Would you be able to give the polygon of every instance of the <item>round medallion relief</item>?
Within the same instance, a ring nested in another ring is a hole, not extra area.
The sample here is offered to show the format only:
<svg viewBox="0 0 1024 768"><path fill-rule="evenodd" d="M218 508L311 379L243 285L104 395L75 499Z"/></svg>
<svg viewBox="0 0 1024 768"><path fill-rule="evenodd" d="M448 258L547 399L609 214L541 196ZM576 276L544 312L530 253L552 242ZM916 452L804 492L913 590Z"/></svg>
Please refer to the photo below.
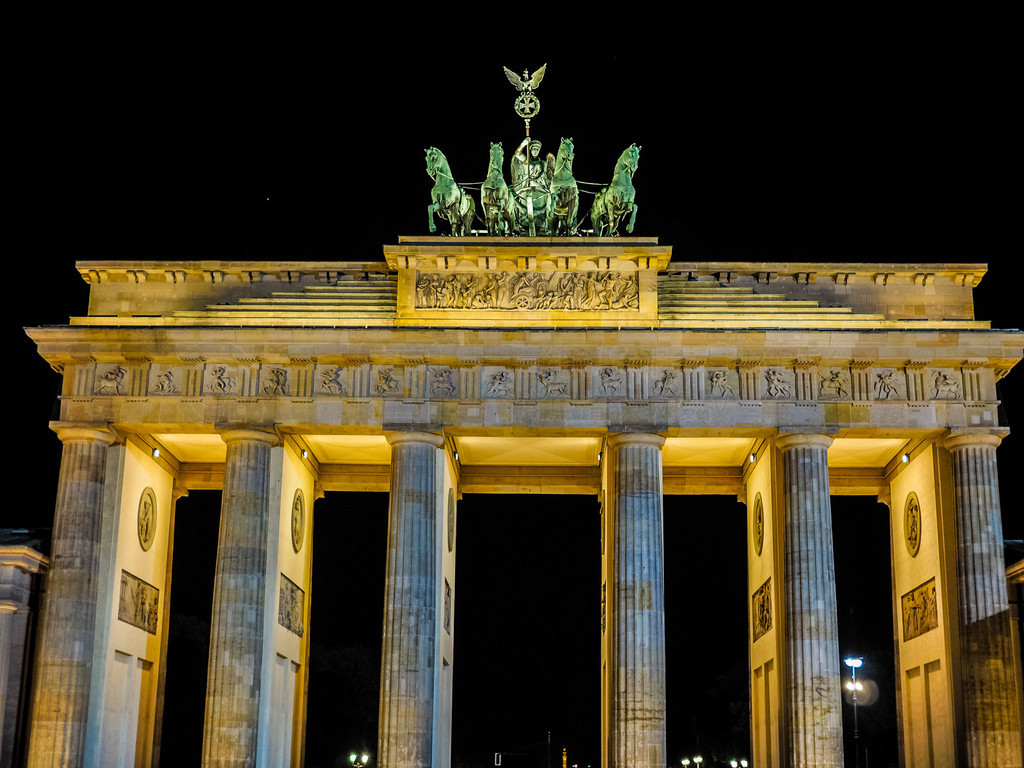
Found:
<svg viewBox="0 0 1024 768"><path fill-rule="evenodd" d="M452 553L454 546L455 524L455 519L456 503L454 494L454 490L450 488L448 493L447 516L447 541L448 551Z"/></svg>
<svg viewBox="0 0 1024 768"><path fill-rule="evenodd" d="M922 521L920 504L915 492L911 492L907 497L904 515L904 533L907 550L912 557L916 556L919 550L921 541L921 529Z"/></svg>
<svg viewBox="0 0 1024 768"><path fill-rule="evenodd" d="M304 498L301 489L297 489L294 496L291 513L291 530L293 547L295 552L299 552L302 546L304 537Z"/></svg>
<svg viewBox="0 0 1024 768"><path fill-rule="evenodd" d="M763 548L764 532L764 518L763 505L760 493L758 493L755 498L753 518L753 541L755 553L760 556Z"/></svg>
<svg viewBox="0 0 1024 768"><path fill-rule="evenodd" d="M143 551L148 551L151 547L155 538L157 519L157 505L154 491L150 486L143 490L140 499L137 517L137 526L139 542Z"/></svg>

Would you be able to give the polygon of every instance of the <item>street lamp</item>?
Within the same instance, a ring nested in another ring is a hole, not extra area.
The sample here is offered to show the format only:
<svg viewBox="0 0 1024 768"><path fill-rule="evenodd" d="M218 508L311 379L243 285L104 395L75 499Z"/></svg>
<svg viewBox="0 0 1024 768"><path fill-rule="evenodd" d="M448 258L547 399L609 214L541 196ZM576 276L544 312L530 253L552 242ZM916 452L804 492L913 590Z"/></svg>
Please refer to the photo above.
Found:
<svg viewBox="0 0 1024 768"><path fill-rule="evenodd" d="M844 659L844 663L851 669L852 680L846 684L846 688L850 691L852 700L854 717L854 738L855 764L856 768L860 768L859 763L859 738L857 708L857 692L863 689L862 684L857 681L857 671L863 664L863 657L849 657Z"/></svg>
<svg viewBox="0 0 1024 768"><path fill-rule="evenodd" d="M691 763L690 759L688 758L682 758L681 763L684 767L688 767Z"/></svg>
<svg viewBox="0 0 1024 768"><path fill-rule="evenodd" d="M368 763L370 756L365 753L359 754L355 753L351 753L349 757L350 763L354 768L364 768Z"/></svg>

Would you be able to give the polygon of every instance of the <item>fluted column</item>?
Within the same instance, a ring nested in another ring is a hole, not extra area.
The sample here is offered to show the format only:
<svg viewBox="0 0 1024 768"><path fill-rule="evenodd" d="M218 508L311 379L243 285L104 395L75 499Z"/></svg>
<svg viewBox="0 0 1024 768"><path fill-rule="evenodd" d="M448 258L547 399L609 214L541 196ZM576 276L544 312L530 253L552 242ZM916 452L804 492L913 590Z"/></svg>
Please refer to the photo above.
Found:
<svg viewBox="0 0 1024 768"><path fill-rule="evenodd" d="M203 766L255 766L257 746L259 703L264 642L264 604L270 507L270 472L271 448L277 440L276 435L265 431L238 429L221 433L227 447L212 613L203 748Z"/></svg>
<svg viewBox="0 0 1024 768"><path fill-rule="evenodd" d="M666 764L666 666L664 588L664 565L661 449L665 441L663 437L651 434L621 434L610 437L608 444L613 454L614 574L613 583L610 745L612 768L660 768Z"/></svg>
<svg viewBox="0 0 1024 768"><path fill-rule="evenodd" d="M784 682L786 751L792 766L830 768L843 766L842 707L836 595L827 453L833 438L818 434L792 434L779 437L776 444L782 453L785 520L784 547L785 678Z"/></svg>
<svg viewBox="0 0 1024 768"><path fill-rule="evenodd" d="M36 663L28 763L33 768L83 765L95 633L103 498L108 446L115 440L113 434L105 430L86 428L59 428L57 432L63 446L54 521L51 564L43 605Z"/></svg>
<svg viewBox="0 0 1024 768"><path fill-rule="evenodd" d="M437 574L437 492L438 450L444 441L440 435L422 432L401 432L387 436L392 448L386 583L382 655L379 723L378 764L383 768L428 768L432 761L436 630Z"/></svg>
<svg viewBox="0 0 1024 768"><path fill-rule="evenodd" d="M965 746L968 766L992 768L1022 765L1018 703L1013 670L1011 629L1004 568L1003 539L995 450L1002 439L992 434L966 434L949 437L943 444L952 454L960 644L960 683L963 699Z"/></svg>

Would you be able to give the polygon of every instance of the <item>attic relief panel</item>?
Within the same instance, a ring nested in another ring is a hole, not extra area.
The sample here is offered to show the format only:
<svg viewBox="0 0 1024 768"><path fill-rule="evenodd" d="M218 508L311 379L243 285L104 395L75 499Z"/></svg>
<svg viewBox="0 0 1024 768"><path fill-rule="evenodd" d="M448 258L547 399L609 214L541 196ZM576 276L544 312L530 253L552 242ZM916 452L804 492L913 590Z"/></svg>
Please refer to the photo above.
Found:
<svg viewBox="0 0 1024 768"><path fill-rule="evenodd" d="M416 308L429 310L582 311L639 310L639 282L636 273L620 272L524 272L422 273L418 275L416 285Z"/></svg>

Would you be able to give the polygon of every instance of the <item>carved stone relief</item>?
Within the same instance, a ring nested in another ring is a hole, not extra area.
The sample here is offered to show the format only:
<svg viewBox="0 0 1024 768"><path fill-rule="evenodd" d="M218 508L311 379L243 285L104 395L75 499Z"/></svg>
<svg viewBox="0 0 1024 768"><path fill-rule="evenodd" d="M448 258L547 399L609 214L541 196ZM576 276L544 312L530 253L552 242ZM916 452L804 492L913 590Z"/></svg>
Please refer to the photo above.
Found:
<svg viewBox="0 0 1024 768"><path fill-rule="evenodd" d="M639 279L635 273L609 272L582 273L578 272L496 272L492 273L463 273L455 274L423 273L418 276L416 286L416 309L447 310L521 310L526 311L565 310L574 311L639 310Z"/></svg>
<svg viewBox="0 0 1024 768"><path fill-rule="evenodd" d="M831 400L846 399L850 397L850 380L849 373L841 368L828 368L818 373L819 380L817 396L819 400Z"/></svg>
<svg viewBox="0 0 1024 768"><path fill-rule="evenodd" d="M561 379L560 370L552 369L542 369L536 373L536 377L542 388L541 396L547 398L567 398L569 395L569 383Z"/></svg>
<svg viewBox="0 0 1024 768"><path fill-rule="evenodd" d="M913 557L917 556L921 543L922 527L922 518L920 504L916 493L911 492L906 499L903 525L905 541L908 553Z"/></svg>
<svg viewBox="0 0 1024 768"><path fill-rule="evenodd" d="M214 395L233 395L237 394L237 376L234 370L222 365L212 365L207 370L204 390L207 394Z"/></svg>
<svg viewBox="0 0 1024 768"><path fill-rule="evenodd" d="M453 552L454 548L455 538L456 510L456 503L454 491L451 487L448 492L447 505L447 544L449 553Z"/></svg>
<svg viewBox="0 0 1024 768"><path fill-rule="evenodd" d="M793 374L791 371L781 368L772 367L763 369L763 378L765 385L764 396L769 399L778 399L791 398L793 390Z"/></svg>
<svg viewBox="0 0 1024 768"><path fill-rule="evenodd" d="M511 398L514 393L514 377L511 371L504 369L488 369L482 378L483 384L483 398Z"/></svg>
<svg viewBox="0 0 1024 768"><path fill-rule="evenodd" d="M401 396L403 391L401 378L401 373L396 373L395 369L388 367L381 367L376 369L376 378L373 388L376 394L382 396Z"/></svg>
<svg viewBox="0 0 1024 768"><path fill-rule="evenodd" d="M935 400L962 400L962 386L959 373L952 369L933 369L929 371L930 397Z"/></svg>
<svg viewBox="0 0 1024 768"><path fill-rule="evenodd" d="M735 399L738 385L738 378L735 371L727 369L707 369L708 385L707 394L709 399Z"/></svg>
<svg viewBox="0 0 1024 768"><path fill-rule="evenodd" d="M653 382L651 391L654 396L661 398L679 397L680 393L680 374L678 370L672 369L663 369L659 374L655 374L656 377Z"/></svg>
<svg viewBox="0 0 1024 768"><path fill-rule="evenodd" d="M429 372L430 374L430 394L436 397L450 397L456 394L457 387L452 378L452 373L450 369L446 368L431 368Z"/></svg>
<svg viewBox="0 0 1024 768"><path fill-rule="evenodd" d="M297 553L301 550L304 538L305 524L305 508L304 497L301 489L296 489L293 499L291 510L291 537L294 551Z"/></svg>
<svg viewBox="0 0 1024 768"><path fill-rule="evenodd" d="M902 618L904 642L911 640L922 635L938 626L935 580L933 578L902 596Z"/></svg>
<svg viewBox="0 0 1024 768"><path fill-rule="evenodd" d="M624 378L620 369L613 367L604 367L599 369L598 374L599 383L601 394L605 396L619 396L624 394L623 389Z"/></svg>
<svg viewBox="0 0 1024 768"><path fill-rule="evenodd" d="M155 367L151 370L151 384L149 389L149 393L159 395L180 394L180 389L179 383L181 379L180 371L173 368L169 368L161 371Z"/></svg>
<svg viewBox="0 0 1024 768"><path fill-rule="evenodd" d="M143 490L140 498L137 516L137 527L139 543L143 551L148 551L151 547L155 538L157 526L157 506L155 494L152 488L148 487Z"/></svg>
<svg viewBox="0 0 1024 768"><path fill-rule="evenodd" d="M873 369L874 376L873 385L873 393L875 400L906 400L906 378L902 372L892 368L883 368L881 369Z"/></svg>
<svg viewBox="0 0 1024 768"><path fill-rule="evenodd" d="M760 556L763 548L764 534L764 512L762 499L760 493L757 493L754 504L753 519L753 544L756 555Z"/></svg>
<svg viewBox="0 0 1024 768"><path fill-rule="evenodd" d="M443 624L445 630L450 636L451 632L452 606L452 589L449 581L445 578L445 586Z"/></svg>
<svg viewBox="0 0 1024 768"><path fill-rule="evenodd" d="M280 582L279 597L278 623L288 631L300 637L303 635L304 591L282 573Z"/></svg>
<svg viewBox="0 0 1024 768"><path fill-rule="evenodd" d="M288 371L283 368L272 366L263 370L262 385L262 392L267 395L274 396L286 396L290 395L288 380Z"/></svg>
<svg viewBox="0 0 1024 768"><path fill-rule="evenodd" d="M325 395L344 396L348 394L346 386L343 380L345 373L345 368L338 366L326 366L318 368L318 373L319 385L318 392Z"/></svg>
<svg viewBox="0 0 1024 768"><path fill-rule="evenodd" d="M758 588L752 597L752 622L753 638L755 642L772 628L771 578Z"/></svg>
<svg viewBox="0 0 1024 768"><path fill-rule="evenodd" d="M127 373L127 369L118 365L104 366L98 368L93 393L100 395L120 395L127 394L124 380Z"/></svg>
<svg viewBox="0 0 1024 768"><path fill-rule="evenodd" d="M122 569L120 594L118 608L118 619L133 626L155 635L157 631L159 589Z"/></svg>

